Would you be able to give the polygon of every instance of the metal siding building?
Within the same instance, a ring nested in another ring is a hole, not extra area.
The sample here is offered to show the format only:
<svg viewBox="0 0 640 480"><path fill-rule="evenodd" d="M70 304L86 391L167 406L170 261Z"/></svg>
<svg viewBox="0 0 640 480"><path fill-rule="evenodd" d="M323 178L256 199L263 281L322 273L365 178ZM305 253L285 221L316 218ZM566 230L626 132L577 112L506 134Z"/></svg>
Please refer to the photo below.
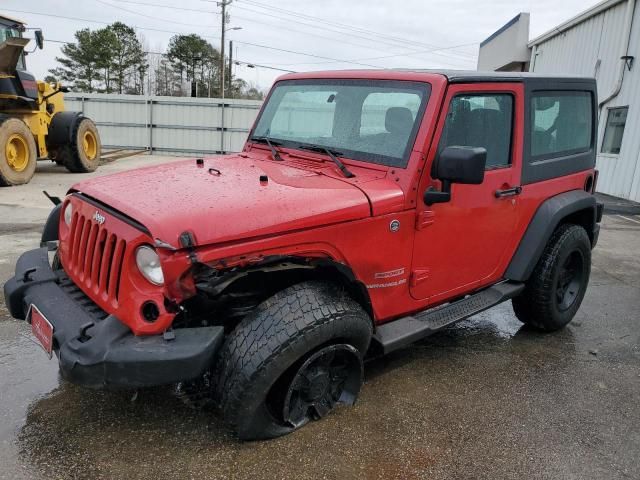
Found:
<svg viewBox="0 0 640 480"><path fill-rule="evenodd" d="M597 151L597 167L599 171L598 191L640 202L640 74L638 60L640 52L640 2L633 0L606 0L529 42L531 57L529 71L546 74L571 74L593 76L598 80L598 103L607 100L616 89L623 66L624 72L619 93L602 105L598 126ZM619 107L627 107L626 119L620 145L613 152L603 152L603 142L611 110ZM492 61L498 64L507 64L516 56L515 49L522 46L517 44L512 51ZM635 57L627 60L620 59L623 55Z"/></svg>

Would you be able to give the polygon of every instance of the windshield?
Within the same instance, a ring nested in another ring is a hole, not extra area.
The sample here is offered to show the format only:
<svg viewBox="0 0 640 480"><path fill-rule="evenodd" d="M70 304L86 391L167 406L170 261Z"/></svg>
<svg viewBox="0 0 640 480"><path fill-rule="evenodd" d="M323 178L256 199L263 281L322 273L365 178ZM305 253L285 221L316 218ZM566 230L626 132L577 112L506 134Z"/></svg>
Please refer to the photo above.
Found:
<svg viewBox="0 0 640 480"><path fill-rule="evenodd" d="M9 38L22 37L21 32L15 28L9 27L0 23L0 44ZM21 53L18 62L16 69L20 70L26 70L24 59L24 53Z"/></svg>
<svg viewBox="0 0 640 480"><path fill-rule="evenodd" d="M415 82L364 80L291 80L279 82L272 91L252 133L252 137L267 137L283 146L295 148L306 145L319 146L329 148L337 155L342 155L355 159L384 165L405 168L430 92L429 84Z"/></svg>

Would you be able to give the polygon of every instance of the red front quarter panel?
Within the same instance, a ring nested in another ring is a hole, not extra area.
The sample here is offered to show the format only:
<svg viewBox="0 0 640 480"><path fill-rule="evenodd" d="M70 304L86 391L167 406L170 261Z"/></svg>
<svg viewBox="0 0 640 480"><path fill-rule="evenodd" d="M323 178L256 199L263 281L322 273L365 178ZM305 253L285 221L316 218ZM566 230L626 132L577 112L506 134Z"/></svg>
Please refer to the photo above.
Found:
<svg viewBox="0 0 640 480"><path fill-rule="evenodd" d="M63 219L60 223L59 233L60 243L59 256L65 272L95 303L108 313L115 316L129 327L136 334L147 334L163 332L171 325L175 314L166 311L165 304L164 288L150 283L140 273L136 265L135 252L140 245L152 243L147 235L124 220L73 195L64 202L63 211L71 201L73 209L71 225L67 226ZM141 313L142 305L148 301L154 301L161 313L155 322L146 322Z"/></svg>

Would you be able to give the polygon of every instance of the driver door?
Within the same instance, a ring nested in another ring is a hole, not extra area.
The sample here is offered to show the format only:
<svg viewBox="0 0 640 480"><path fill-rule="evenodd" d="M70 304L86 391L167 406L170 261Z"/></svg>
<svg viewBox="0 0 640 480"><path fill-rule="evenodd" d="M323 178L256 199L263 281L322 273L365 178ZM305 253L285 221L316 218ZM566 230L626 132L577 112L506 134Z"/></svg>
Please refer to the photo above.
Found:
<svg viewBox="0 0 640 480"><path fill-rule="evenodd" d="M519 216L520 169L522 160L523 98L522 84L453 84L448 90L444 105L446 110L441 117L427 159L427 166L418 191L422 193L430 187L439 187L439 182L429 175L434 159L446 146L484 147L487 151L487 164L483 183L479 185L453 184L449 202L426 206L419 194L410 293L416 300L428 299L428 303L437 303L499 280L517 243L513 236Z"/></svg>

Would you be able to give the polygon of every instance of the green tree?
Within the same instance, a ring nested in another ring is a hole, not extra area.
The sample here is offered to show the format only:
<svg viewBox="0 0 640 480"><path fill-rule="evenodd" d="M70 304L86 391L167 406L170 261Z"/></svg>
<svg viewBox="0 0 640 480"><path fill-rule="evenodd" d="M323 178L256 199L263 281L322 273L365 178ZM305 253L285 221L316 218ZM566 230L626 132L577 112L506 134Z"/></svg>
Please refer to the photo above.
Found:
<svg viewBox="0 0 640 480"><path fill-rule="evenodd" d="M255 87L250 87L243 91L241 97L247 99L260 100L264 100L265 96L264 92L258 88L254 86Z"/></svg>
<svg viewBox="0 0 640 480"><path fill-rule="evenodd" d="M61 50L65 57L55 57L60 66L50 71L51 75L59 81L70 83L72 88L80 91L93 92L98 90L103 77L101 70L104 64L104 48L101 37L96 32L89 29L82 29L75 33L76 42L64 44Z"/></svg>
<svg viewBox="0 0 640 480"><path fill-rule="evenodd" d="M117 39L113 31L108 27L94 31L94 36L97 52L99 59L97 65L100 69L102 73L103 91L107 93L112 93L112 60Z"/></svg>
<svg viewBox="0 0 640 480"><path fill-rule="evenodd" d="M92 31L86 28L75 32L76 42L67 44L62 47L63 57L55 57L60 66L50 71L52 77L60 81L71 83L72 87L77 90L91 92L98 91L124 93L143 93L144 78L148 68L145 53L141 42L132 28L120 22L116 22L106 27Z"/></svg>
<svg viewBox="0 0 640 480"><path fill-rule="evenodd" d="M109 31L104 35L106 39L110 38L108 56L110 60L109 68L112 74L113 86L113 91L120 93L136 93L140 94L144 93L144 76L148 68L144 50L142 44L138 38L134 29L121 22L116 22L105 28Z"/></svg>
<svg viewBox="0 0 640 480"><path fill-rule="evenodd" d="M190 82L196 81L198 85L198 92L199 96L209 96L217 93L217 85L219 77L219 70L218 66L220 55L219 51L203 38L195 34L188 35L175 35L170 40L166 55L174 72L180 74L180 79Z"/></svg>
<svg viewBox="0 0 640 480"><path fill-rule="evenodd" d="M175 71L170 61L163 54L154 70L155 86L155 94L158 95L169 96L180 95L181 81L179 73Z"/></svg>

